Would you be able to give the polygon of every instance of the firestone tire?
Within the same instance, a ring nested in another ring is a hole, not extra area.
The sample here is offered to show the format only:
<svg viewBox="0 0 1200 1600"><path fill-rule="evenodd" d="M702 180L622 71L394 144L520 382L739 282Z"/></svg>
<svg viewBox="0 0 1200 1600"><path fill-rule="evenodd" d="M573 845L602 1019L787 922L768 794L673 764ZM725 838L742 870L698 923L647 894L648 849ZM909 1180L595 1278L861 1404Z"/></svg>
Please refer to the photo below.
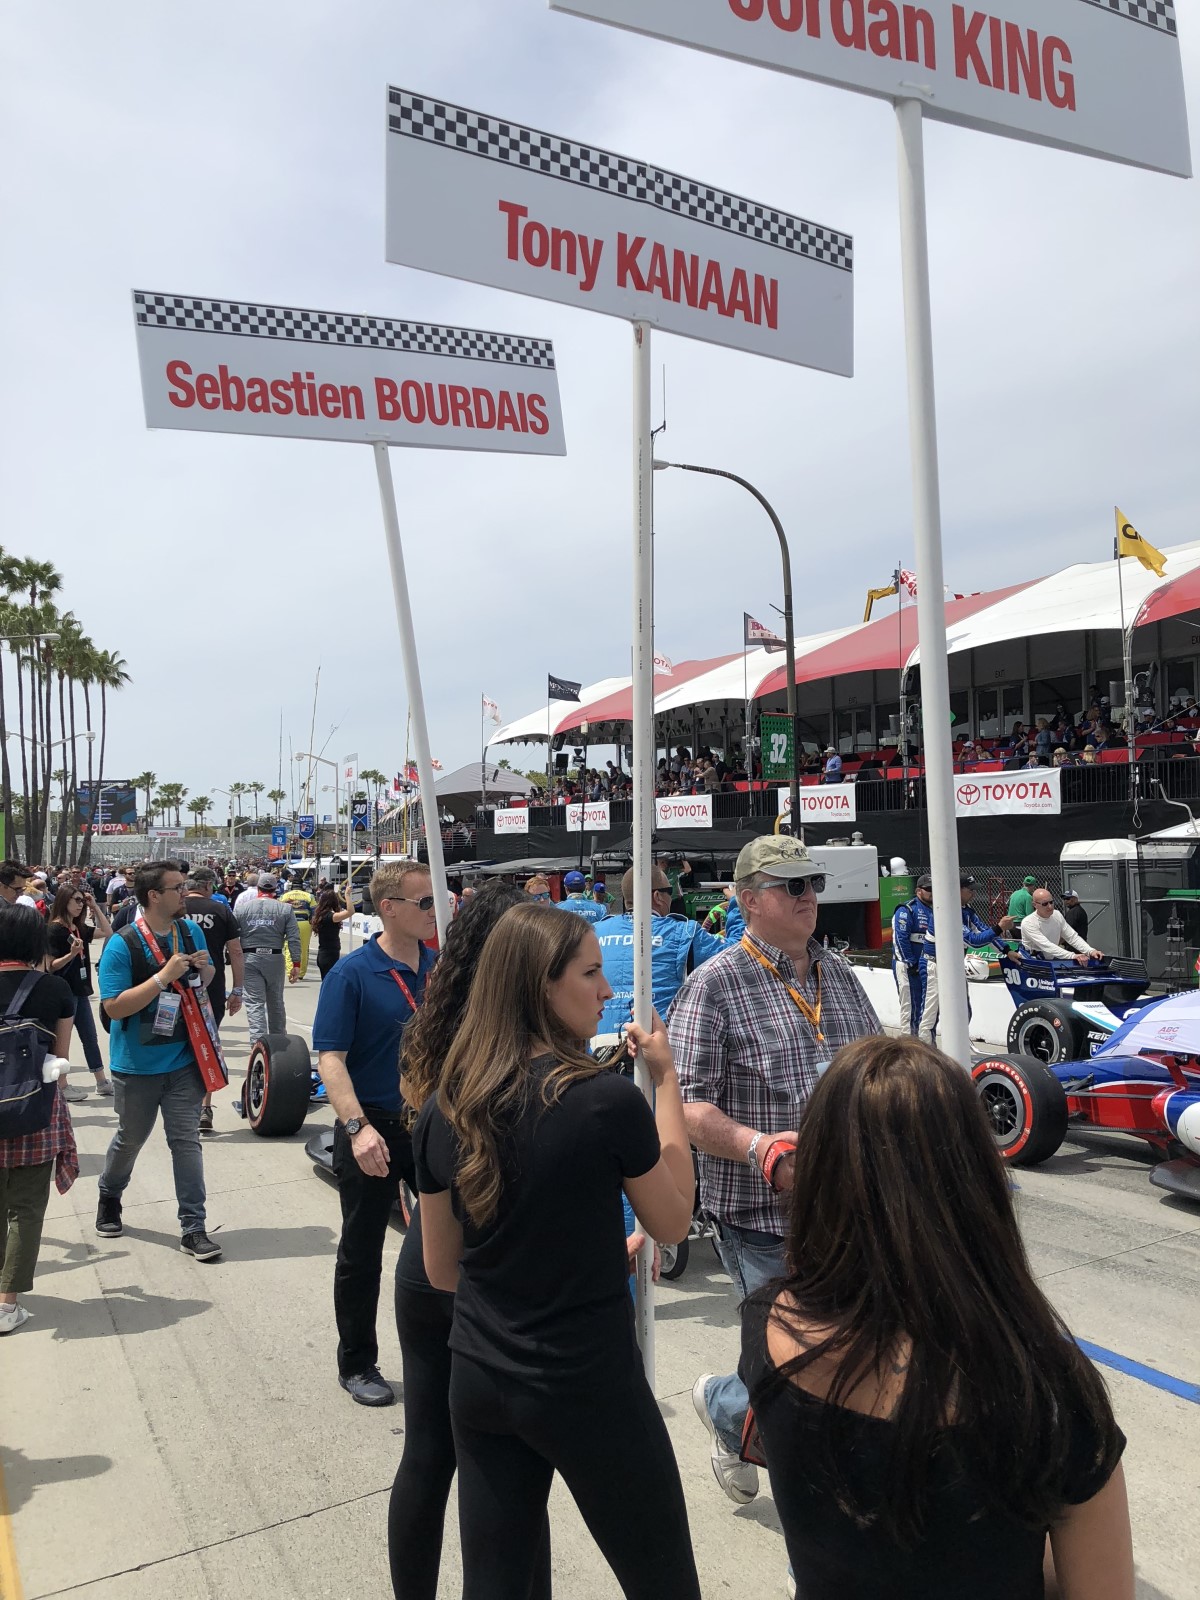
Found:
<svg viewBox="0 0 1200 1600"><path fill-rule="evenodd" d="M689 1256L689 1241L686 1239L677 1245L660 1245L660 1279L672 1282L682 1276L688 1264Z"/></svg>
<svg viewBox="0 0 1200 1600"><path fill-rule="evenodd" d="M1064 1062L1085 1059L1088 1053L1086 1024L1067 1003L1051 999L1027 1001L1018 1006L1010 1020L1007 1036L1007 1049L1011 1054L1031 1057L1050 1067Z"/></svg>
<svg viewBox="0 0 1200 1600"><path fill-rule="evenodd" d="M251 1050L243 1098L247 1122L253 1132L262 1137L286 1137L297 1133L303 1126L311 1092L311 1059L308 1044L298 1036L270 1034L255 1042Z"/></svg>
<svg viewBox="0 0 1200 1600"><path fill-rule="evenodd" d="M1047 1067L1030 1057L992 1055L976 1062L971 1072L998 1149L1006 1163L1013 1166L1036 1166L1057 1152L1066 1136L1068 1121L1067 1099L1063 1086Z"/></svg>

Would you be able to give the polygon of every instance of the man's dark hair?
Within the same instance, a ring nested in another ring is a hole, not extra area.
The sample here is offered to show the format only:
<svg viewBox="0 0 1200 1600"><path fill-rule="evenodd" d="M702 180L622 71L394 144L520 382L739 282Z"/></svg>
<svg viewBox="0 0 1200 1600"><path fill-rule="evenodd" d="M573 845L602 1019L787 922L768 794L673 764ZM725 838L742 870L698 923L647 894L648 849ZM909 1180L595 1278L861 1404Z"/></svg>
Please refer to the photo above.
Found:
<svg viewBox="0 0 1200 1600"><path fill-rule="evenodd" d="M138 904L144 908L148 903L149 892L161 892L163 878L168 873L176 873L183 870L176 862L168 860L140 863L134 870L133 889Z"/></svg>
<svg viewBox="0 0 1200 1600"><path fill-rule="evenodd" d="M19 881L24 881L30 878L31 874L29 869L19 862L11 860L0 861L0 883L8 887Z"/></svg>
<svg viewBox="0 0 1200 1600"><path fill-rule="evenodd" d="M18 905L10 908L0 917L0 961L17 961L35 965L44 960L48 949L47 926L41 914L33 908Z"/></svg>

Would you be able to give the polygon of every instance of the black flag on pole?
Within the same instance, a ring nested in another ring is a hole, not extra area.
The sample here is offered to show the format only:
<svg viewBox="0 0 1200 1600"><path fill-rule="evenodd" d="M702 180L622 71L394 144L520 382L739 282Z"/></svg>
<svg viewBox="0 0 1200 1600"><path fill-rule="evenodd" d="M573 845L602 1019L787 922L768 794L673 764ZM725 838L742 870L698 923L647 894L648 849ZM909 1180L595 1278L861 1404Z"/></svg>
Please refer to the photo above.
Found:
<svg viewBox="0 0 1200 1600"><path fill-rule="evenodd" d="M567 680L548 673L548 700L570 701L579 702L580 698L581 683Z"/></svg>

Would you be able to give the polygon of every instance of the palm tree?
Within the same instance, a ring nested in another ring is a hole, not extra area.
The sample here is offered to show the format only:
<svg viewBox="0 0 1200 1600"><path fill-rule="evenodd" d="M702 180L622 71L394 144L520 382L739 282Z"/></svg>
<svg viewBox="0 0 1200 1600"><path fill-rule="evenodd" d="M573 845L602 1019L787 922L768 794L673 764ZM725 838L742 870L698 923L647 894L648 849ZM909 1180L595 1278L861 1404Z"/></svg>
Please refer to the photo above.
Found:
<svg viewBox="0 0 1200 1600"><path fill-rule="evenodd" d="M8 853L13 847L14 841L11 773L8 753L3 664L3 649L0 647L0 779L3 783L4 853ZM15 609L12 598L17 585L17 574L20 564L18 559L0 548L0 634L7 635L15 633Z"/></svg>
<svg viewBox="0 0 1200 1600"><path fill-rule="evenodd" d="M279 789L274 789L267 792L267 798L272 802L274 809L274 815L277 821L279 817L279 808L286 797L286 791Z"/></svg>
<svg viewBox="0 0 1200 1600"><path fill-rule="evenodd" d="M248 790L252 795L254 799L254 808L256 829L259 821L259 796L265 792L265 784L258 781L253 781L247 786Z"/></svg>
<svg viewBox="0 0 1200 1600"><path fill-rule="evenodd" d="M196 819L195 825L198 827L201 823L204 815L211 806L211 799L206 796L197 796L188 803L187 809Z"/></svg>
<svg viewBox="0 0 1200 1600"><path fill-rule="evenodd" d="M86 864L102 795L107 729L107 694L110 689L117 691L130 681L125 660L113 651L100 651L95 654L94 677L100 688L101 702L101 717L100 748L96 786L91 792L91 803L88 830L85 839L85 852L80 859Z"/></svg>
<svg viewBox="0 0 1200 1600"><path fill-rule="evenodd" d="M89 804L89 823L83 830L83 836L79 856L80 865L87 865L90 855L96 796L93 762L95 735L92 724L90 691L98 682L98 671L99 653L91 640L84 638L79 641L76 679L83 690L87 745L87 769Z"/></svg>
<svg viewBox="0 0 1200 1600"><path fill-rule="evenodd" d="M150 823L151 799L151 790L157 782L157 773L147 770L139 774L131 782L136 792L144 789L146 793L146 826L148 830Z"/></svg>
<svg viewBox="0 0 1200 1600"><path fill-rule="evenodd" d="M169 825L171 821L170 812L174 811L174 824L177 828L180 824L180 809L184 798L189 792L184 786L176 782L165 782L158 787L163 809L164 825Z"/></svg>
<svg viewBox="0 0 1200 1600"><path fill-rule="evenodd" d="M51 562L27 558L17 563L17 586L24 591L27 603L23 616L29 649L22 660L30 672L30 756L26 763L23 746L22 762L26 796L25 823L27 859L32 860L40 853L48 809L51 765L48 727L50 711L50 676L46 668L47 644L32 637L40 633L56 631L57 614L49 598L61 589L63 578ZM23 700L20 665L18 671L18 695L22 734L24 730Z"/></svg>
<svg viewBox="0 0 1200 1600"><path fill-rule="evenodd" d="M170 804L164 793L160 792L154 798L152 802L152 811L148 810L148 820L151 814L157 817L161 826L166 826L169 822L169 816Z"/></svg>

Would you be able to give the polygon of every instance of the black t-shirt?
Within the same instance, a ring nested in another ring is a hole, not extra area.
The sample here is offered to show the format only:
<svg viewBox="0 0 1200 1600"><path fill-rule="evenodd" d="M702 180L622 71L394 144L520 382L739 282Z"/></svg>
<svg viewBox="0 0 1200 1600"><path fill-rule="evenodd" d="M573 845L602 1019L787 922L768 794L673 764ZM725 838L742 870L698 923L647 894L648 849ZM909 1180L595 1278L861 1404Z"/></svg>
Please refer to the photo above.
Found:
<svg viewBox="0 0 1200 1600"><path fill-rule="evenodd" d="M558 1102L544 1109L539 1085L498 1141L503 1184L497 1214L485 1228L476 1228L454 1203L464 1229L464 1250L450 1344L453 1350L489 1368L558 1384L624 1368L637 1358L621 1196L623 1181L650 1172L661 1152L652 1111L634 1084L619 1075L600 1072L567 1088ZM452 1187L457 1155L455 1135L432 1097L423 1107L413 1133L419 1191L436 1194ZM534 1065L543 1073L553 1062L547 1057Z"/></svg>
<svg viewBox="0 0 1200 1600"><path fill-rule="evenodd" d="M75 1018L75 997L70 987L60 976L53 974L42 974L22 1007L21 1018L39 1024L53 1039L58 1023L65 1018ZM0 1017L6 1014L12 999L26 974L25 968L6 968L0 971Z"/></svg>
<svg viewBox="0 0 1200 1600"><path fill-rule="evenodd" d="M181 915L197 923L203 931L207 949L214 965L214 976L208 990L210 1001L215 1005L224 1000L226 988L225 977L225 949L229 942L240 938L240 927L229 906L210 897L188 893Z"/></svg>
<svg viewBox="0 0 1200 1600"><path fill-rule="evenodd" d="M91 954L90 947L96 932L90 925L85 924L81 927L77 924L77 930L83 943L83 953L57 971L56 975L66 982L73 994L79 997L89 997L93 991L91 976ZM54 960L69 954L72 936L71 930L61 923L48 924L49 953Z"/></svg>
<svg viewBox="0 0 1200 1600"><path fill-rule="evenodd" d="M983 1473L971 1473L969 1440L957 1429L940 1430L930 1442L929 1498L924 1536L913 1549L900 1549L877 1521L864 1528L841 1508L825 1465L824 1402L790 1382L775 1390L762 1388L772 1369L766 1345L766 1321L773 1296L768 1289L752 1299L743 1310L741 1375L747 1383L770 1473L772 1490L800 1594L815 1600L963 1600L1044 1600L1043 1560L1048 1529L1029 1529L1000 1510L985 1492ZM859 1506L882 1505L889 1481L890 1421L847 1411L847 1444L841 1468ZM1095 1464L1101 1443L1080 1416L1071 1439L1062 1497L1063 1506L1081 1504L1098 1493L1108 1478Z"/></svg>
<svg viewBox="0 0 1200 1600"><path fill-rule="evenodd" d="M340 953L341 924L335 921L335 913L330 912L324 915L319 923L315 924L317 935L319 953Z"/></svg>
<svg viewBox="0 0 1200 1600"><path fill-rule="evenodd" d="M396 1272L396 1283L408 1289L440 1296L447 1300L454 1300L453 1294L435 1289L429 1281L424 1265L420 1212L419 1203L411 1218L397 1259Z"/></svg>
<svg viewBox="0 0 1200 1600"><path fill-rule="evenodd" d="M130 893L119 904L111 916L110 924L114 933L133 922L136 918L140 909L136 900Z"/></svg>

